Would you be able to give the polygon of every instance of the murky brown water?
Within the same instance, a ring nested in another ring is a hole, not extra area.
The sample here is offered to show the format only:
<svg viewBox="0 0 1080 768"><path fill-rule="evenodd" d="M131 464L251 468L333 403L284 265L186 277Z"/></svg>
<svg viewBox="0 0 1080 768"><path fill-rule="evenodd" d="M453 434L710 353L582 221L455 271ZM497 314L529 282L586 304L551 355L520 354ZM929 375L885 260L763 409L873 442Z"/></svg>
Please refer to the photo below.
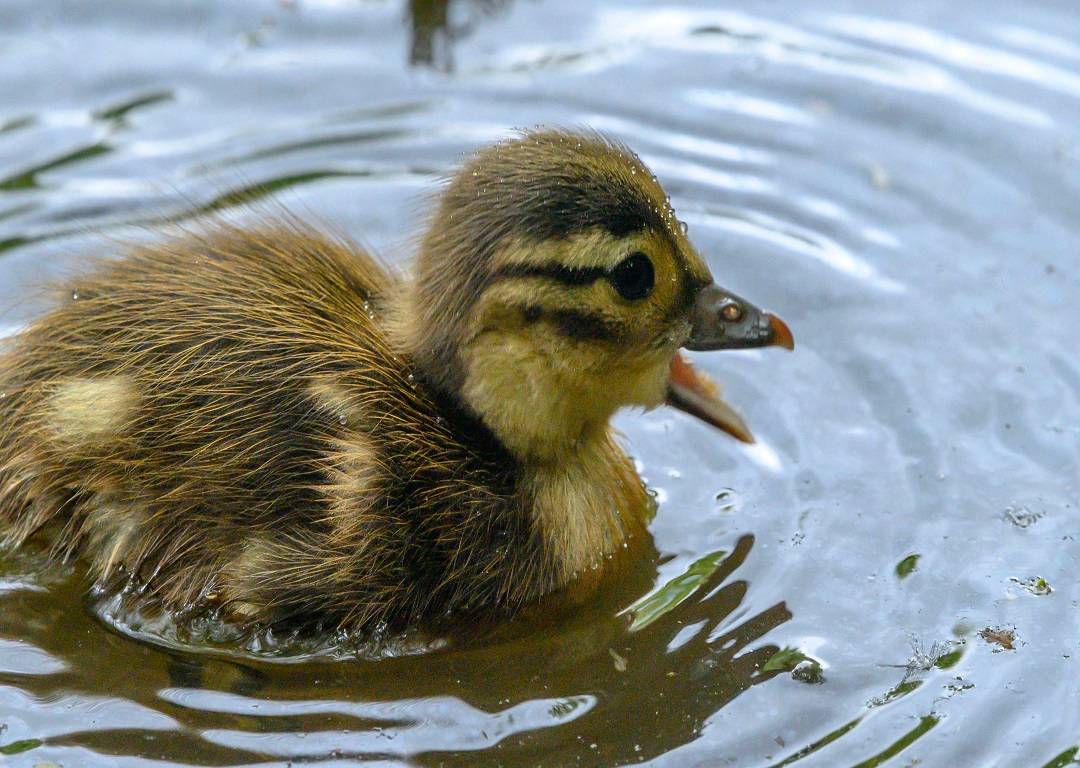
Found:
<svg viewBox="0 0 1080 768"><path fill-rule="evenodd" d="M126 224L177 219L210 209L228 214L269 188L289 207L334 222L392 258L405 259L426 191L465 151L518 125L587 124L629 141L658 173L721 283L783 313L800 341L796 355L737 353L699 358L747 415L761 443L750 450L668 410L617 420L658 499L655 563L580 614L469 648L372 660L292 655L278 661L219 649L197 652L132 638L107 626L77 569L43 571L31 552L0 560L0 764L85 766L346 764L768 766L1069 766L1080 760L1080 114L1080 9L1073 3L753 1L722 5L517 0L400 3L353 0L231 2L6 0L0 7L0 322L10 331L40 310L31 289L45 277L71 269ZM624 609L645 597L632 623Z"/></svg>

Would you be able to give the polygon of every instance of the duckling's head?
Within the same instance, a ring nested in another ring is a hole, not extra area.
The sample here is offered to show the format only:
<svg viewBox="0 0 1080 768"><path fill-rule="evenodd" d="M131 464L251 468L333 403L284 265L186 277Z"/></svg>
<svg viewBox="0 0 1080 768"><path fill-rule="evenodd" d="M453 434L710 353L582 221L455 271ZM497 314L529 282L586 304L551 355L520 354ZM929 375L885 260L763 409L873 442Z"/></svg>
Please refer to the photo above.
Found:
<svg viewBox="0 0 1080 768"><path fill-rule="evenodd" d="M422 242L403 317L405 341L423 378L479 418L522 460L546 461L562 457L593 435L605 434L609 417L622 406L652 408L668 400L744 438L740 421L703 387L677 356L678 349L722 349L792 343L790 333L776 318L715 285L707 266L689 241L660 184L633 152L600 134L538 129L486 148L467 161L445 189Z"/></svg>

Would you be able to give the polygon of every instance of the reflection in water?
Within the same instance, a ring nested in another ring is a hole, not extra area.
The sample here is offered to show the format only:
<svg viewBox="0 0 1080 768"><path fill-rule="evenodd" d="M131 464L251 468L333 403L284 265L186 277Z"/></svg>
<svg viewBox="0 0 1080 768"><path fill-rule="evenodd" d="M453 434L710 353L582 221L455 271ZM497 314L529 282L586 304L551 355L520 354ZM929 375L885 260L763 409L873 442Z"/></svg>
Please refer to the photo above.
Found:
<svg viewBox="0 0 1080 768"><path fill-rule="evenodd" d="M413 65L423 65L442 72L451 72L453 68L452 48L455 41L469 35L482 18L504 9L510 4L510 0L409 0L408 14L411 27L411 34L409 63ZM469 14L467 19L460 21L451 18L451 8L456 5Z"/></svg>
<svg viewBox="0 0 1080 768"><path fill-rule="evenodd" d="M475 750L499 745L505 759L527 765L540 754L555 764L570 762L585 742L599 764L623 763L653 757L694 739L710 716L747 689L786 670L768 663L779 649L761 639L791 617L782 602L730 623L744 602L748 583L731 579L753 550L753 538L745 535L730 552L715 552L634 603L634 597L654 581L655 550L631 579L613 586L594 604L564 621L541 617L510 629L498 626L482 638L458 638L456 650L372 661L284 659L276 663L228 654L194 653L111 637L105 644L82 642L100 631L85 611L63 612L62 605L77 605L83 585L76 574L50 581L48 590L37 589L31 576L10 577L39 567L25 556L3 563L12 587L0 596L0 636L20 638L36 650L18 669L0 669L0 687L44 700L62 699L79 712L103 699L127 704L111 709L109 731L88 725L83 719L59 716L43 747L86 747L105 754L121 754L152 733L155 747L141 755L236 764L279 756L367 759L380 755L409 756L431 765L475 765ZM572 722L579 739L569 741L557 727Z"/></svg>
<svg viewBox="0 0 1080 768"><path fill-rule="evenodd" d="M450 0L409 0L409 17L411 24L411 44L409 62L413 65L426 65L441 71L448 72L452 70L452 62L449 37L448 20Z"/></svg>

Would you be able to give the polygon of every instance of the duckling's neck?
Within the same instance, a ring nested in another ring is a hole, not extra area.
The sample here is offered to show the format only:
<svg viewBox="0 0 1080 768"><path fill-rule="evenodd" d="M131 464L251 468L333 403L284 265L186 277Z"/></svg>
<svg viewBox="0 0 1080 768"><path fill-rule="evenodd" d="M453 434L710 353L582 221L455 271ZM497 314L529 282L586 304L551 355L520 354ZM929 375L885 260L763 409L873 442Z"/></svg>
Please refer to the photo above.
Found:
<svg viewBox="0 0 1080 768"><path fill-rule="evenodd" d="M613 437L609 422L613 407L572 384L547 365L542 372L534 360L488 360L485 346L472 349L462 389L463 399L517 459L522 473L522 493L544 543L556 586L565 586L581 578L593 584L614 556L629 545L630 538L644 533L649 500L630 460ZM513 354L512 344L492 348L492 355ZM534 373L523 377L522 371Z"/></svg>
<svg viewBox="0 0 1080 768"><path fill-rule="evenodd" d="M613 437L606 410L597 410L584 394L556 385L549 376L530 381L531 386L523 386L519 376L512 382L499 382L497 374L466 378L465 394L469 405L517 458L521 470L523 498L545 545L556 588L581 579L591 584L598 582L609 561L629 546L631 538L644 536L649 507L647 494L629 458ZM505 366L490 369L487 374L508 370Z"/></svg>
<svg viewBox="0 0 1080 768"><path fill-rule="evenodd" d="M564 381L552 370L523 375L536 367L526 360L485 359L507 353L505 348L488 351L481 348L473 350L462 385L461 398L470 410L477 414L515 457L525 465L550 466L576 462L591 455L597 445L605 443L613 408L593 401L589 394Z"/></svg>
<svg viewBox="0 0 1080 768"><path fill-rule="evenodd" d="M586 434L573 452L559 461L526 463L523 467L523 491L529 501L537 528L545 543L557 586L565 586L581 577L593 583L612 559L630 546L631 539L644 537L649 507L647 494L629 459L604 425L602 432Z"/></svg>

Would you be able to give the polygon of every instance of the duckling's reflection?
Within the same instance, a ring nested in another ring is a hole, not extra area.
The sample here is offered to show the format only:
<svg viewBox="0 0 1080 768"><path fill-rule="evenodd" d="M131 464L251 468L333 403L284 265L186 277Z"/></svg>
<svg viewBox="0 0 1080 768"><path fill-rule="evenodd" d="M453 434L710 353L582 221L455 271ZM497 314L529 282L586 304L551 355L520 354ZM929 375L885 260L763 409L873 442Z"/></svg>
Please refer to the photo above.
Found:
<svg viewBox="0 0 1080 768"><path fill-rule="evenodd" d="M442 72L449 72L453 70L452 46L455 41L469 35L481 20L509 6L511 0L468 0L457 5L468 8L469 13L464 20L457 22L451 20L451 0L410 0L408 10L411 31L410 64L414 66L426 66Z"/></svg>
<svg viewBox="0 0 1080 768"><path fill-rule="evenodd" d="M501 758L512 764L532 764L530 757L543 754L545 764L571 764L579 762L583 745L588 748L589 763L600 765L626 764L649 759L696 739L708 718L747 689L774 677L781 671L763 671L766 662L780 649L775 645L757 642L792 617L784 602L774 604L721 633L716 630L742 605L749 583L729 579L746 560L755 542L751 535L741 537L731 550L703 558L688 571L651 593L666 598L652 603L648 620L622 609L628 602L641 607L640 595L655 584L659 556L650 541L651 567L612 585L592 604L577 612L574 617L550 626L541 619L515 629L518 637L501 645L459 653L452 667L470 704L488 712L505 708L505 700L518 701L587 695L600 700L588 714L571 722L541 724L500 747ZM432 753L420 759L425 765L475 765L474 753ZM489 692L488 697L471 695L481 691ZM710 569L695 567L709 561ZM703 578L691 578L694 570Z"/></svg>
<svg viewBox="0 0 1080 768"><path fill-rule="evenodd" d="M166 715L181 716L189 729L159 744L162 758L200 761L209 753L222 762L262 760L256 741L266 731L286 739L303 734L333 736L337 758L369 757L376 741L395 754L394 735L407 735L409 758L430 765L476 765L477 720L513 721L513 739L504 737L499 746L502 764L531 766L541 754L545 764L574 764L586 748L590 764L624 764L654 757L696 739L707 720L744 691L781 673L762 669L778 648L763 639L792 615L781 601L721 632L720 628L745 601L749 583L733 577L752 551L754 539L747 534L726 551L703 558L679 577L655 590L660 556L649 541L636 567L585 605L559 614L548 612L506 625L483 628L472 622L447 651L375 661L276 663L160 648L109 635L80 610L59 612L57 606L77 604L81 597L78 579L42 592L18 592L0 599L0 634L22 637L64 664L62 674L22 677L14 684L32 696L82 695L130 701ZM76 730L50 738L52 744L84 747L110 754L127 754L137 734L131 731ZM17 627L4 626L19 617L51 616L48 621ZM221 741L209 745L197 734L211 728ZM651 594L646 621L640 598ZM636 618L624 610L628 604L640 606ZM84 642L87 637L104 637L107 642ZM287 740L274 749L292 749Z"/></svg>

